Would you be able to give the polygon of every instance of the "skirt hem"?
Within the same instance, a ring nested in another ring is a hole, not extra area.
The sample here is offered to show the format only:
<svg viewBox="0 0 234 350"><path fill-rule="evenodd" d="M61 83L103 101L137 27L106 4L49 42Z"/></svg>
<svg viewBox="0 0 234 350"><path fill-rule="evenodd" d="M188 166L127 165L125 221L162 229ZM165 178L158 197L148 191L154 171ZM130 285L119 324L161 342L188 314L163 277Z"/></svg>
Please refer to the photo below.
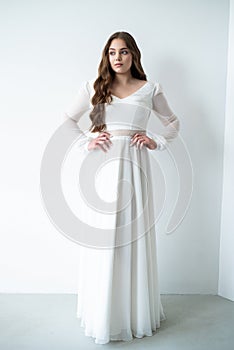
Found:
<svg viewBox="0 0 234 350"><path fill-rule="evenodd" d="M98 339L94 332L88 332L84 323L84 321L82 317L77 314L76 313L76 317L81 321L81 327L86 337L87 336L93 338L96 344L100 344L103 345L108 343L111 341L121 341L130 342L134 340L134 338L142 339L143 338L149 336L154 336L157 332L157 331L160 327L160 323L156 325L157 326L150 331L146 331L141 334L136 333L132 329L131 331L127 336L123 336L120 334L116 335L112 334L110 334L108 338L104 339ZM164 315L160 317L160 322L164 321L168 318Z"/></svg>

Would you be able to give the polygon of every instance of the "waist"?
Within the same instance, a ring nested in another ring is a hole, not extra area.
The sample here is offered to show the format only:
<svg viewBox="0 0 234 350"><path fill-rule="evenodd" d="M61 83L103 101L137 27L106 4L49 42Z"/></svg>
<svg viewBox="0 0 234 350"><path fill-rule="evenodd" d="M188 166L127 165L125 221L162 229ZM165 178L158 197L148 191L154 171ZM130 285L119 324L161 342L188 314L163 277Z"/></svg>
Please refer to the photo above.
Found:
<svg viewBox="0 0 234 350"><path fill-rule="evenodd" d="M105 130L108 132L112 135L115 136L131 136L135 134L136 133L146 133L146 130L138 129L116 129L114 130Z"/></svg>

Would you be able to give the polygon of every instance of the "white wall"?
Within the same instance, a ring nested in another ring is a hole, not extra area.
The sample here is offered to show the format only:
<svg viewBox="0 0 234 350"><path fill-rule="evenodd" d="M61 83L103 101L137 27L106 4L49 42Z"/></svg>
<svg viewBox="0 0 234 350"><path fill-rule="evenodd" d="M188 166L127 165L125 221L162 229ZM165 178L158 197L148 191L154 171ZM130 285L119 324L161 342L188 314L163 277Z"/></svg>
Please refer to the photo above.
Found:
<svg viewBox="0 0 234 350"><path fill-rule="evenodd" d="M76 292L77 274L77 245L61 235L51 223L44 210L40 195L39 183L41 158L49 139L62 121L62 113L83 80L95 77L102 49L109 35L118 30L128 30L136 39L142 54L142 63L148 79L161 82L171 106L181 120L181 133L189 150L194 170L194 192L189 210L182 223L174 233L168 236L164 234L169 208L165 212L159 224L158 241L158 252L161 289L162 293L218 293L218 274L224 130L229 1L212 0L156 0L140 2L121 0L113 2L101 0L97 2L88 0L83 3L76 1L41 1L36 3L28 1L1 4L0 26L4 34L1 38L1 96L1 174L1 210L2 214L0 254L0 292ZM168 193L167 204L174 203L174 193Z"/></svg>
<svg viewBox="0 0 234 350"><path fill-rule="evenodd" d="M234 236L234 218L233 214L234 204L234 187L233 183L234 175L234 141L233 137L234 133L234 102L233 98L234 94L234 0L231 0L230 5L229 39L228 69L227 82L226 110L225 127L224 163L223 176L223 190L222 213L221 228L220 251L219 291L218 289L218 294L234 301Z"/></svg>

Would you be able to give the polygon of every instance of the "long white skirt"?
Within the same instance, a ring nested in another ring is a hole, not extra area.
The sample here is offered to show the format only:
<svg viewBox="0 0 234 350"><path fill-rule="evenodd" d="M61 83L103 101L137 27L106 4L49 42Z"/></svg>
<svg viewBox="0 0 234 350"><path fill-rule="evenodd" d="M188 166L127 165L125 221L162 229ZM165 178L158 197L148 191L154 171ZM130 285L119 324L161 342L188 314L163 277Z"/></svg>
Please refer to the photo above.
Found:
<svg viewBox="0 0 234 350"><path fill-rule="evenodd" d="M105 213L99 210L93 210L95 206L86 206L82 200L82 196L78 196L81 204L77 205L77 194L74 202L70 204L76 214L89 225L106 230L110 229L110 236L114 234L114 243L111 247L110 240L104 248L103 242L99 245L99 236L94 237L92 246L86 246L85 241L78 245L79 262L78 267L78 282L77 315L84 330L84 335L93 337L96 344L105 344L112 340L120 340L129 341L135 337L152 336L160 326L160 321L166 319L161 302L158 276L156 235L154 223L155 222L153 194L149 150L145 147L139 149L135 146L129 147L129 136L116 136L111 139L113 144L106 154L101 150L96 149L88 153L88 160L89 168L85 167L87 176L86 188L92 188L93 184L89 183L91 177L87 173L87 169L90 169L97 194L106 203L114 204L111 208L116 210ZM97 166L92 170L92 166L98 160L99 165L103 167L96 172ZM79 165L75 173L78 179L77 171L83 168Z"/></svg>

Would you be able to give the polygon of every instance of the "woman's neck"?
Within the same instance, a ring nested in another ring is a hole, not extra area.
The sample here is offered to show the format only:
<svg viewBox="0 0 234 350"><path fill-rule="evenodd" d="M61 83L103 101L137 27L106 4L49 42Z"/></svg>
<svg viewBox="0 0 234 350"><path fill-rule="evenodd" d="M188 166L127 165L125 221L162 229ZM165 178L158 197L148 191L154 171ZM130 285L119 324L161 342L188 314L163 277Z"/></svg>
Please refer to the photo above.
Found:
<svg viewBox="0 0 234 350"><path fill-rule="evenodd" d="M114 80L114 84L124 86L126 86L130 84L135 80L132 76L130 72L124 74L120 74L116 73L115 76Z"/></svg>

